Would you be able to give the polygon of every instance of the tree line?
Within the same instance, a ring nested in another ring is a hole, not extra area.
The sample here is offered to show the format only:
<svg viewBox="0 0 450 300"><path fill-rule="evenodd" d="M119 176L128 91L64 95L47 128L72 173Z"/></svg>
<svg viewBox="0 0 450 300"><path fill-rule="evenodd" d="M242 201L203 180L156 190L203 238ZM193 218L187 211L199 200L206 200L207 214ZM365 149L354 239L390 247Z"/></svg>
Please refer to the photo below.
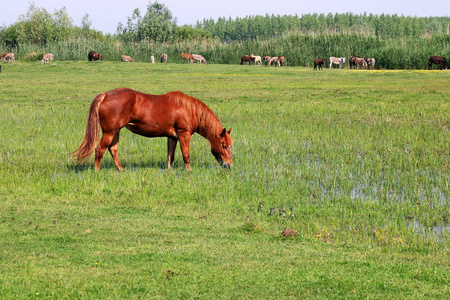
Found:
<svg viewBox="0 0 450 300"><path fill-rule="evenodd" d="M265 16L248 16L244 18L219 18L217 21L212 19L205 19L201 22L197 22L197 27L205 30L210 33L214 37L218 37L223 40L232 40L265 39L278 36L288 31L295 30L299 30L304 32L327 33L356 33L384 38L413 37L419 37L425 35L432 35L449 34L449 29L450 17L415 17L380 14L382 15L345 13L339 14L315 14L305 14L301 16L295 15L285 15L283 16L266 14Z"/></svg>

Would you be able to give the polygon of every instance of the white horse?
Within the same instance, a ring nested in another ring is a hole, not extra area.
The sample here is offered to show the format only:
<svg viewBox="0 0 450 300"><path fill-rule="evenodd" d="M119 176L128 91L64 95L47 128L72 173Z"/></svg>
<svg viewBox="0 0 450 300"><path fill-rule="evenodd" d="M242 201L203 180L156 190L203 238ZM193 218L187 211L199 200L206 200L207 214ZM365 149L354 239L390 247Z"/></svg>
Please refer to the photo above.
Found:
<svg viewBox="0 0 450 300"><path fill-rule="evenodd" d="M253 58L254 58L255 64L259 63L257 64L262 65L261 56L254 56L253 54L249 55Z"/></svg>
<svg viewBox="0 0 450 300"><path fill-rule="evenodd" d="M192 55L194 58L194 62L198 60L201 65L202 61L204 64L207 64L207 62L205 58L201 55L196 54L192 54Z"/></svg>
<svg viewBox="0 0 450 300"><path fill-rule="evenodd" d="M153 54L150 58L150 63L155 63L155 60Z"/></svg>
<svg viewBox="0 0 450 300"><path fill-rule="evenodd" d="M329 58L330 62L330 67L331 69L333 64L338 64L340 69L341 67L342 69L342 64L345 63L346 58L344 57L336 58L338 57L331 57Z"/></svg>

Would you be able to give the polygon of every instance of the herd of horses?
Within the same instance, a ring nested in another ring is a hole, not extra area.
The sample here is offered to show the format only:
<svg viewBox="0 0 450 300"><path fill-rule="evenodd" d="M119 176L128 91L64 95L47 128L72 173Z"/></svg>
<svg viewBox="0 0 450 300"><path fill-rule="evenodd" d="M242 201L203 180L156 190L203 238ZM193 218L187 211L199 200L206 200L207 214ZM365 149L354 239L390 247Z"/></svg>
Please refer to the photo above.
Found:
<svg viewBox="0 0 450 300"><path fill-rule="evenodd" d="M242 65L246 64L250 65L254 62L254 65L262 65L262 61L261 56L256 56L252 54L250 55L245 55L241 56L241 59L240 64ZM266 64L266 66L270 66L273 62L273 65L277 64L279 66L284 66L285 58L284 56L276 56L270 57L272 56L263 55L264 61Z"/></svg>
<svg viewBox="0 0 450 300"><path fill-rule="evenodd" d="M361 65L367 69L374 68L376 62L375 58L369 58L365 57L363 58L356 56L352 55L349 60L349 69L359 69ZM448 68L448 63L444 57L440 56L430 56L428 63L428 69L431 70L434 63L440 66L441 71L443 67L446 71ZM339 68L342 68L343 64L345 63L346 59L345 57L329 57L330 65L330 69L334 65L339 65ZM318 70L322 69L322 66L326 64L326 59L314 59L314 70Z"/></svg>
<svg viewBox="0 0 450 300"><path fill-rule="evenodd" d="M241 55L240 65L248 64L249 65L262 65L262 61L266 62L266 66L274 65L284 66L285 62L285 58L283 55L279 56L272 56L263 55L263 61L261 56L256 56L252 54L250 55ZM374 68L376 62L375 58L362 57L351 55L349 62L349 69L360 69L360 67L368 69ZM207 64L206 60L201 54L181 53L181 63L187 62L193 64L198 61L200 63ZM428 61L428 69L431 70L433 64L439 65L440 69L448 70L448 63L444 56L431 56ZM346 61L346 57L329 57L329 67L333 69L333 65L338 65L341 69ZM88 51L88 60L91 61L103 60L102 53L96 53L93 51ZM5 53L0 56L0 60L11 63L11 62L15 62L15 57L14 53ZM326 63L326 59L314 59L314 70L321 70ZM41 62L41 64L48 64L49 60L53 60L53 53L45 53ZM134 62L134 60L131 56L125 55L121 55L121 62ZM167 54L163 53L160 59L161 63L166 63L168 58ZM154 56L151 56L151 63L155 63Z"/></svg>

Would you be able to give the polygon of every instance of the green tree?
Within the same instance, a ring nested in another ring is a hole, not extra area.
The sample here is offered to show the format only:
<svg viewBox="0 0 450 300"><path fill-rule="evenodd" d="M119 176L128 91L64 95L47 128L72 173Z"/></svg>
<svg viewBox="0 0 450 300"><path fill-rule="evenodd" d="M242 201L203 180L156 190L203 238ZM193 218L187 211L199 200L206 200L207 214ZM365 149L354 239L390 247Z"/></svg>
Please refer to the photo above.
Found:
<svg viewBox="0 0 450 300"><path fill-rule="evenodd" d="M138 28L138 33L137 35L139 40L148 39L161 42L175 39L177 26L176 23L176 18L173 17L172 13L164 4L157 2L153 3L149 2L145 16L144 16L140 25Z"/></svg>

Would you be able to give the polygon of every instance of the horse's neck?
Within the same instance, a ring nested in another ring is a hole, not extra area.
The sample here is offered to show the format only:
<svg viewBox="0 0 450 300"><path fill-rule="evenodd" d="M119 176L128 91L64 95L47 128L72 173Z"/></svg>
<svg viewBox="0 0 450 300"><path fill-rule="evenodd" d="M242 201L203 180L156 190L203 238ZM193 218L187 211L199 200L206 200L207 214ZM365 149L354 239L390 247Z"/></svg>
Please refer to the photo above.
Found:
<svg viewBox="0 0 450 300"><path fill-rule="evenodd" d="M202 114L204 115L199 116L199 123L197 127L197 132L204 137L210 142L213 143L217 138L220 134L220 130L222 130L222 127L218 119L212 111L206 111Z"/></svg>

